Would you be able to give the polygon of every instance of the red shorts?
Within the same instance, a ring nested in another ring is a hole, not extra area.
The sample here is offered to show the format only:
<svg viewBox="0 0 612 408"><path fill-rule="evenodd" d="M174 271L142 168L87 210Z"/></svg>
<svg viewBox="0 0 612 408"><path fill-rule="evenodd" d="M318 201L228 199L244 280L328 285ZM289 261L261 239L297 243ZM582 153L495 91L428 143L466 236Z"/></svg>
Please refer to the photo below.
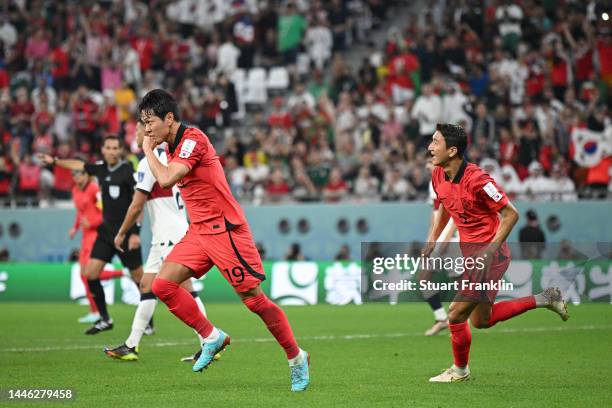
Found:
<svg viewBox="0 0 612 408"><path fill-rule="evenodd" d="M259 285L261 281L265 280L265 274L259 253L254 243L248 223L236 226L228 225L226 232L215 234L200 234L189 228L188 232L166 257L165 262L172 262L180 264L192 270L196 279L206 274L215 264L226 280L234 287L235 292L245 292Z"/></svg>
<svg viewBox="0 0 612 408"><path fill-rule="evenodd" d="M478 289L474 288L469 284L486 283L492 283L498 286L510 264L511 260L510 253L506 246L494 254L492 263L487 271L483 273L474 273L474 271L468 270L459 278L459 290L454 301L485 302L493 304L499 290L498 287L487 289ZM462 286L467 281L466 287Z"/></svg>
<svg viewBox="0 0 612 408"><path fill-rule="evenodd" d="M96 230L86 230L88 231L83 231L82 236L81 247L79 253L79 263L83 268L89 261L90 257L93 247L98 235ZM83 269L82 273L86 272Z"/></svg>

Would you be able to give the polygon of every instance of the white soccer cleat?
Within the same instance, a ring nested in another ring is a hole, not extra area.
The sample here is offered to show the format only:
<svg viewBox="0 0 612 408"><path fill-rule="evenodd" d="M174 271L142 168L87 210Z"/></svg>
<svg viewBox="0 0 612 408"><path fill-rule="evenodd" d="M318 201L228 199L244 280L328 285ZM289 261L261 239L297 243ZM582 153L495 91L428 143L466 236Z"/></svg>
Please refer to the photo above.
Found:
<svg viewBox="0 0 612 408"><path fill-rule="evenodd" d="M452 366L438 375L429 379L429 383L447 383L468 381L470 378L470 374L469 367L465 367L465 375L460 375Z"/></svg>
<svg viewBox="0 0 612 408"><path fill-rule="evenodd" d="M425 332L425 336L433 336L448 328L448 321L446 320L444 321L436 321L431 328L430 328Z"/></svg>
<svg viewBox="0 0 612 408"><path fill-rule="evenodd" d="M541 295L543 296L546 301L546 307L551 310L555 312L560 316L563 321L567 321L569 319L569 315L567 311L567 303L563 298L561 293L559 289L555 287L546 289Z"/></svg>

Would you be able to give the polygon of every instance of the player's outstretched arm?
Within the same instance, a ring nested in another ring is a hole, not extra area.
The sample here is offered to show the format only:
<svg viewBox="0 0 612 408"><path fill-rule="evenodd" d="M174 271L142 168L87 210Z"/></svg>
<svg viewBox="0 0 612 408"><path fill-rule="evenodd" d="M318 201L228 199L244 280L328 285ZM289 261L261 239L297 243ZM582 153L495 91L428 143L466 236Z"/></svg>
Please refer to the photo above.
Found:
<svg viewBox="0 0 612 408"><path fill-rule="evenodd" d="M150 169L158 183L163 188L170 188L180 180L184 176L191 170L185 165L180 163L172 162L167 166L163 165L158 159L153 151L155 147L155 141L150 137L145 136L143 140L143 149Z"/></svg>
<svg viewBox="0 0 612 408"><path fill-rule="evenodd" d="M142 215L147 198L146 194L138 190L136 190L133 196L132 200L122 224L114 240L114 244L118 251L123 252L122 246L128 232L139 219L142 219Z"/></svg>
<svg viewBox="0 0 612 408"><path fill-rule="evenodd" d="M59 159L47 154L38 154L37 156L40 161L48 165L56 165L60 167L66 168L71 170L84 171L85 164L82 160L74 159Z"/></svg>

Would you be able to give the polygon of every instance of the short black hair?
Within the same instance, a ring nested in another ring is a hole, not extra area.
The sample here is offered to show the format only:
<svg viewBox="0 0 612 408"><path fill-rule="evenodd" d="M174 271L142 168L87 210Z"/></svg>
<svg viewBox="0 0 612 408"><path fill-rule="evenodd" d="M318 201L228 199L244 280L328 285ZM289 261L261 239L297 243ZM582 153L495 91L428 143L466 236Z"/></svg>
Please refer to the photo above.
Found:
<svg viewBox="0 0 612 408"><path fill-rule="evenodd" d="M145 112L146 113L151 113L163 120L164 120L168 113L172 113L176 122L180 121L178 105L174 97L166 91L162 89L156 89L147 93L143 98L139 105L138 109L139 113Z"/></svg>
<svg viewBox="0 0 612 408"><path fill-rule="evenodd" d="M436 130L440 132L444 137L447 148L453 147L457 147L458 156L462 159L467 146L467 136L463 127L457 125L449 124L436 124Z"/></svg>
<svg viewBox="0 0 612 408"><path fill-rule="evenodd" d="M104 137L102 141L102 146L106 146L105 145L108 140L115 140L119 143L119 147L122 148L123 146L122 140L117 136L115 135L109 135L105 137Z"/></svg>

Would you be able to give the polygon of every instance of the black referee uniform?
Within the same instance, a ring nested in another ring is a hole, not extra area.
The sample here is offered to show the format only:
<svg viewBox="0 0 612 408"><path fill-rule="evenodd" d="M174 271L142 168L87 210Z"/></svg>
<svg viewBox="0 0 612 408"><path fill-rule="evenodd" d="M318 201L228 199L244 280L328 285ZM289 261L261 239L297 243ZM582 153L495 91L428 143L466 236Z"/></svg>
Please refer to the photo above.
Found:
<svg viewBox="0 0 612 408"><path fill-rule="evenodd" d="M124 253L119 252L114 245L114 239L124 219L133 197L135 182L132 165L125 161L120 161L111 168L105 161L99 161L94 164L85 164L85 170L88 174L96 176L101 190L103 210L103 222L98 228L98 236L92 249L91 258L98 259L109 263L115 254L118 255L123 265L131 270L142 266L142 258L140 248L127 251L127 238L123 244ZM134 225L129 231L127 235L138 234L140 229Z"/></svg>
<svg viewBox="0 0 612 408"><path fill-rule="evenodd" d="M98 179L102 195L103 215L103 222L98 228L98 235L92 250L91 259L97 259L106 262L110 262L116 253L119 257L123 265L131 270L136 269L142 265L142 260L140 248L127 252L127 243L124 242L123 253L119 252L114 246L114 238L120 227L130 205L134 192L135 181L133 174L133 167L128 162L122 161L111 167L104 161L100 161L94 164L84 164L85 171ZM108 314L103 288L99 279L88 279L88 285L100 314L101 318L93 326L86 330L85 334L92 335L113 328L113 323ZM138 233L138 227L133 227L128 234Z"/></svg>

